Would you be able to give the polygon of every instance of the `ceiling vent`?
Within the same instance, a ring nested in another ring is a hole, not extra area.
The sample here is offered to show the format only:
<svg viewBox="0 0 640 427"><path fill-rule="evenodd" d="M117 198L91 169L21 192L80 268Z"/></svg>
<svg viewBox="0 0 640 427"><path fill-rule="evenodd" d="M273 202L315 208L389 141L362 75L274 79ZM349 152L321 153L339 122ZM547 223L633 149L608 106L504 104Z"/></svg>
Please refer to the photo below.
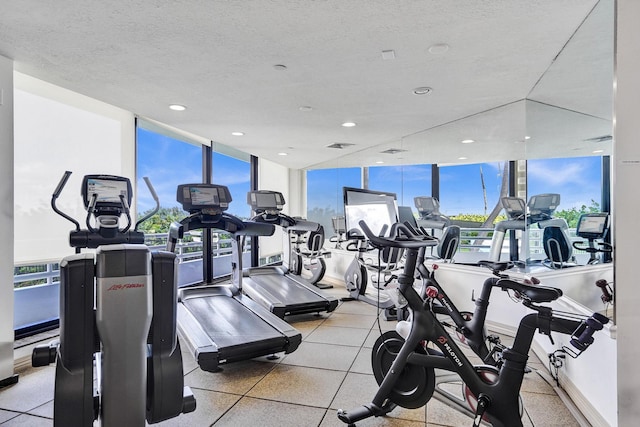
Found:
<svg viewBox="0 0 640 427"><path fill-rule="evenodd" d="M604 135L602 136L590 138L583 140L586 142L596 142L594 143L608 142L612 140L612 136L610 135Z"/></svg>
<svg viewBox="0 0 640 427"><path fill-rule="evenodd" d="M403 152L405 152L408 150L392 148L381 152L381 153L386 154L395 154Z"/></svg>
<svg viewBox="0 0 640 427"><path fill-rule="evenodd" d="M332 144L327 146L327 148L342 149L352 146L356 145L355 144L349 143L334 143Z"/></svg>

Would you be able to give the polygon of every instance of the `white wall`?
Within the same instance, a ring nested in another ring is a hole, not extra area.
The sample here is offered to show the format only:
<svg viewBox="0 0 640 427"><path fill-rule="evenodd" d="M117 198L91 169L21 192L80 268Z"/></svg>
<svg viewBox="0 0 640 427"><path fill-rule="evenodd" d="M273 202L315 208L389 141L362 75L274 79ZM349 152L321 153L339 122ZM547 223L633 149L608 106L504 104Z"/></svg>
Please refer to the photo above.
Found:
<svg viewBox="0 0 640 427"><path fill-rule="evenodd" d="M5 57L0 56L0 201L0 255L0 307L0 381L13 375L13 350L14 338L13 323L14 301L13 288L13 230L14 226L13 199L13 62Z"/></svg>
<svg viewBox="0 0 640 427"><path fill-rule="evenodd" d="M640 289L638 277L638 247L640 240L640 227L638 227L638 215L640 208L637 184L640 179L640 121L640 80L637 75L640 68L640 3L636 0L617 0L617 22L616 37L614 103L614 153L613 157L614 193L613 217L614 221L616 314L618 345L617 361L618 393L618 425L622 427L637 426L640 421L640 370L637 365L640 360Z"/></svg>
<svg viewBox="0 0 640 427"><path fill-rule="evenodd" d="M285 199L284 213L291 215L291 208L289 186L289 169L283 166L265 159L259 159L258 170L258 190L267 190L278 191L282 193ZM283 238L284 234L280 228L277 226L274 235L270 237L260 237L259 242L259 256L263 257L280 253L283 251Z"/></svg>

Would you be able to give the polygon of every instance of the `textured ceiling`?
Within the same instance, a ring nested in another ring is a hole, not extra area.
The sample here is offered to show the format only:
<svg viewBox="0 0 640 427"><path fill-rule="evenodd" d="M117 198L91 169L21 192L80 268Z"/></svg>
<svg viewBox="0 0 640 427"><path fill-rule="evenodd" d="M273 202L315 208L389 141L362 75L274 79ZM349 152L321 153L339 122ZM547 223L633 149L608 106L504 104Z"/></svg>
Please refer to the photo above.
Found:
<svg viewBox="0 0 640 427"><path fill-rule="evenodd" d="M579 154L586 150L560 151L555 136L566 135L562 141L610 134L613 43L613 0L456 0L365 0L125 1L70 0L62 2L22 1L4 2L0 18L0 54L14 60L16 70L184 130L294 168L376 163L384 149L403 146L407 151L384 159L385 163L455 162L462 154L459 138L472 137L486 146L470 144L466 162L503 160L512 155L556 156ZM540 110L563 111L562 131L555 132L531 114ZM528 150L536 137L514 148L514 143L530 133L534 122L546 131L545 140ZM579 118L580 135L569 135L568 117ZM446 43L450 48L444 54L429 53L429 46ZM415 96L412 89L423 86L434 88L429 95ZM177 113L166 108L172 103L186 104L188 110ZM344 150L326 148L332 143L355 144ZM382 51L393 50L396 59L383 60ZM353 129L339 126L345 120L358 123ZM233 130L246 133L241 138L230 135ZM584 125L592 117L598 125ZM273 67L278 64L287 66L283 71ZM313 107L310 111L300 111L301 106ZM595 134L585 135L585 127Z"/></svg>

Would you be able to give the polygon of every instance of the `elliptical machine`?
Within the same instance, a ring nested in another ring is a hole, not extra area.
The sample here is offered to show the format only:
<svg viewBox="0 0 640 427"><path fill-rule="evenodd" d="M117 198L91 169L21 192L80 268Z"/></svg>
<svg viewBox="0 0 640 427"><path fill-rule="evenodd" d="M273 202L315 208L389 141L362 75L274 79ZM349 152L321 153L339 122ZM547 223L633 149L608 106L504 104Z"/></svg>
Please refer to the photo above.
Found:
<svg viewBox="0 0 640 427"><path fill-rule="evenodd" d="M156 209L139 220L132 231L129 208L132 198L132 186L128 178L109 175L87 175L82 179L82 196L86 211L86 230L81 230L79 222L57 208L56 201L71 175L67 170L52 195L51 205L54 211L75 225L75 230L70 232L70 245L75 248L76 255L65 257L60 264L60 339L47 345L34 348L31 364L36 367L56 362L54 401L54 427L93 426L93 421L99 418L102 426L144 426L145 422L156 423L195 410L196 402L191 390L183 385L182 357L176 331L176 256L170 252L149 250L144 244L144 233L138 230L139 225L156 213L159 208L158 198L148 178L144 179L156 203ZM97 249L95 254L80 252L82 248ZM120 227L120 215L126 215L126 226Z"/></svg>

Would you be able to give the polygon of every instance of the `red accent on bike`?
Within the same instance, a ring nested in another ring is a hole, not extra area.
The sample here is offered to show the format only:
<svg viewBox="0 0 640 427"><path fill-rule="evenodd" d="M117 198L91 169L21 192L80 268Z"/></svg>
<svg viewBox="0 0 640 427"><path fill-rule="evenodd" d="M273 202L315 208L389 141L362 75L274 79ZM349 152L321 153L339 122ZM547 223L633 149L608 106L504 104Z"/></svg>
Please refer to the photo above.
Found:
<svg viewBox="0 0 640 427"><path fill-rule="evenodd" d="M445 344L447 342L447 338L443 337L445 336L441 336L436 340L441 344Z"/></svg>
<svg viewBox="0 0 640 427"><path fill-rule="evenodd" d="M437 297L439 293L437 288L436 288L432 286L428 286L426 289L426 295L428 298L432 298L432 299Z"/></svg>

